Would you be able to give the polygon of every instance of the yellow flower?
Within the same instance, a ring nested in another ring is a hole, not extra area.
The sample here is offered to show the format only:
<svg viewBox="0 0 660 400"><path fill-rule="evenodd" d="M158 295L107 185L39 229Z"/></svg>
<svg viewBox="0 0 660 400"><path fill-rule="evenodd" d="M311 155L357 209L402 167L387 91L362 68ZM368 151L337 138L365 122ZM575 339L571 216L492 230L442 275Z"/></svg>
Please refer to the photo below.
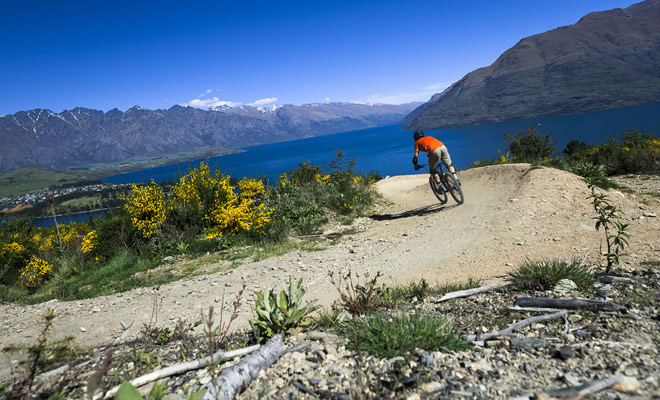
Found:
<svg viewBox="0 0 660 400"><path fill-rule="evenodd" d="M12 242L3 246L0 250L0 255L6 254L13 255L18 255L22 252L25 251L25 247L20 244L16 242Z"/></svg>
<svg viewBox="0 0 660 400"><path fill-rule="evenodd" d="M39 287L47 275L52 271L52 267L45 261L32 255L30 262L27 264L18 279L25 285L25 287L33 289Z"/></svg>
<svg viewBox="0 0 660 400"><path fill-rule="evenodd" d="M82 242L81 249L83 253L89 253L93 251L94 249L98 244L98 237L97 232L94 230L86 234Z"/></svg>
<svg viewBox="0 0 660 400"><path fill-rule="evenodd" d="M627 152L631 151L630 150L630 148L626 146L625 145L622 149Z"/></svg>
<svg viewBox="0 0 660 400"><path fill-rule="evenodd" d="M146 186L138 186L134 184L131 186L132 194L124 199L127 201L124 207L130 216L132 225L146 238L153 236L157 228L161 226L165 221L165 207L164 194L161 187L152 180L150 184Z"/></svg>

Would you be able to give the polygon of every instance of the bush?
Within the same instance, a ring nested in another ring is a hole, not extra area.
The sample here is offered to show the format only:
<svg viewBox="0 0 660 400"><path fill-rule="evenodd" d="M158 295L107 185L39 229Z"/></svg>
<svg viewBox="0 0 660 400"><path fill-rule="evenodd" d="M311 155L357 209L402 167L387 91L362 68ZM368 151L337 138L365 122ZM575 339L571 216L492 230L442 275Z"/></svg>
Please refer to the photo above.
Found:
<svg viewBox="0 0 660 400"><path fill-rule="evenodd" d="M552 290L558 282L563 279L568 279L572 281L577 285L578 289L585 291L591 288L594 281L591 273L576 260L569 262L556 259L555 260L527 261L509 273L509 279L516 288L523 290Z"/></svg>
<svg viewBox="0 0 660 400"><path fill-rule="evenodd" d="M348 350L365 351L375 356L389 358L403 355L417 348L429 351L435 351L442 347L457 351L469 349L469 345L466 341L459 337L450 324L440 317L416 313L408 314L397 313L393 315L382 314L365 316L366 317L349 321L343 326L342 333L346 338Z"/></svg>
<svg viewBox="0 0 660 400"><path fill-rule="evenodd" d="M551 133L541 136L532 125L526 125L527 131L519 130L514 134L504 134L507 144L507 149L515 162L523 162L532 163L541 160L549 159L556 150L556 140L552 138Z"/></svg>
<svg viewBox="0 0 660 400"><path fill-rule="evenodd" d="M330 172L323 171L320 166L312 166L309 161L300 163L298 168L286 172L281 175L275 187L270 189L266 195L266 207L274 211L271 216L271 225L267 229L267 236L274 240L282 240L289 232L294 231L300 235L308 235L317 233L319 227L328 219L326 215L328 210L336 214L348 216L361 215L363 211L373 203L376 194L370 185L381 177L375 173L363 174L354 171L355 159L347 159L342 151L338 149L335 159L328 164Z"/></svg>
<svg viewBox="0 0 660 400"><path fill-rule="evenodd" d="M606 144L595 146L588 150L585 159L595 164L603 165L605 171L608 175L633 173L642 174L655 174L660 173L660 138L652 134L632 129L628 132L623 133L620 142L611 137Z"/></svg>

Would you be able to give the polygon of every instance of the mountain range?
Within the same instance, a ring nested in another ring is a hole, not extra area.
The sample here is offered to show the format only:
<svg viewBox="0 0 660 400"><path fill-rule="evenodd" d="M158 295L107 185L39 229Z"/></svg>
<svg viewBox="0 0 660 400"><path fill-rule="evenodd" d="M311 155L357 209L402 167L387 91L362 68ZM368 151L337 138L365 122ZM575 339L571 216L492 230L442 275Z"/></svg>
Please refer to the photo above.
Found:
<svg viewBox="0 0 660 400"><path fill-rule="evenodd" d="M396 105L338 103L319 103L299 106L292 105L272 106L267 108L243 106L234 108L220 107L206 110L176 105L168 109L151 110L136 106L123 112L115 108L106 112L81 107L57 113L46 109L23 111L0 117L0 173L26 167L65 168L83 164L116 162L139 156L156 156L171 153L191 152L211 147L217 152L257 145L390 124L399 121L421 103Z"/></svg>
<svg viewBox="0 0 660 400"><path fill-rule="evenodd" d="M577 23L525 38L504 53L490 66L473 71L441 93L435 95L403 120L408 129L434 129L451 126L482 124L516 119L580 113L656 102L660 101L660 0L648 0L625 8L591 13L580 19Z"/></svg>

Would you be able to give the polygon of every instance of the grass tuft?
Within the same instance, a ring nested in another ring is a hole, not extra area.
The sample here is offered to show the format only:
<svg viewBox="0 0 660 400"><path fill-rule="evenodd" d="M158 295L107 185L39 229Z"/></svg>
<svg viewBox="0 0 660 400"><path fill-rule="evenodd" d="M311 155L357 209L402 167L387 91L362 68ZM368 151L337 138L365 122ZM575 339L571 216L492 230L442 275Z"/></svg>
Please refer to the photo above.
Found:
<svg viewBox="0 0 660 400"><path fill-rule="evenodd" d="M442 347L458 351L467 349L470 345L455 332L453 327L441 317L417 313L406 314L398 313L393 315L383 314L370 315L363 318L350 320L344 325L342 332L347 340L346 347L351 350L365 351L375 356L389 358L405 354L417 348L429 351L435 351Z"/></svg>
<svg viewBox="0 0 660 400"><path fill-rule="evenodd" d="M557 259L554 260L526 261L509 274L509 279L516 288L523 290L551 290L561 279L568 279L574 282L577 286L579 290L589 290L593 285L593 276L579 261L575 260L568 262Z"/></svg>

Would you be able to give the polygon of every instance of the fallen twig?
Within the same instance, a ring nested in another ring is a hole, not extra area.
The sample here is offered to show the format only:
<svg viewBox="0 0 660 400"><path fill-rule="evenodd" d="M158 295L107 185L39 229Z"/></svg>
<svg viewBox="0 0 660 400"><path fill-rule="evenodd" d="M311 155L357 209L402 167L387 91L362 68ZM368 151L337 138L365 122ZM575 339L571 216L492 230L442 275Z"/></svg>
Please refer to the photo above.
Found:
<svg viewBox="0 0 660 400"><path fill-rule="evenodd" d="M608 302L593 300L576 299L556 298L542 298L517 296L513 305L524 307L545 307L559 309L571 309L569 310L579 309L591 311L619 311L623 309L621 306Z"/></svg>
<svg viewBox="0 0 660 400"><path fill-rule="evenodd" d="M525 319L513 324L506 328L495 332L485 333L479 336L475 335L469 335L466 339L472 341L481 340L485 340L489 339L493 337L509 335L515 330L533 323L548 320L564 317L567 313L564 309L555 313L538 316Z"/></svg>
<svg viewBox="0 0 660 400"><path fill-rule="evenodd" d="M219 351L213 354L213 358L210 356L160 369L134 379L130 383L136 387L140 387L163 378L179 374L192 370L199 369L210 365L212 359L217 362L248 354L258 350L260 346L259 344L248 347L227 352ZM108 399L113 398L116 394L120 386L116 386L106 392L103 398ZM93 399L100 399L102 396L98 396Z"/></svg>
<svg viewBox="0 0 660 400"><path fill-rule="evenodd" d="M213 381L204 385L201 389L207 389L202 400L229 400L234 399L235 395L243 388L248 386L257 376L260 370L269 368L273 364L285 353L287 349L284 345L282 339L282 335L278 334L272 338L255 353L243 359L236 365L230 368L223 370L220 376Z"/></svg>
<svg viewBox="0 0 660 400"><path fill-rule="evenodd" d="M552 398L562 398L568 400L579 400L588 395L593 394L613 386L620 382L623 378L620 376L614 376L609 378L581 385L580 386L549 390L538 392L534 394L526 395L510 399L511 400L530 400L536 398L546 398L538 395L550 396Z"/></svg>
<svg viewBox="0 0 660 400"><path fill-rule="evenodd" d="M539 312L547 312L545 313L551 312L549 313L560 311L559 309L553 308L528 307L511 306L507 308L512 311L518 311Z"/></svg>
<svg viewBox="0 0 660 400"><path fill-rule="evenodd" d="M448 293L443 296L439 299L433 302L438 303L443 302L451 299L471 296L479 293L486 292L498 288L500 284L494 283L488 285L477 288L458 291Z"/></svg>

